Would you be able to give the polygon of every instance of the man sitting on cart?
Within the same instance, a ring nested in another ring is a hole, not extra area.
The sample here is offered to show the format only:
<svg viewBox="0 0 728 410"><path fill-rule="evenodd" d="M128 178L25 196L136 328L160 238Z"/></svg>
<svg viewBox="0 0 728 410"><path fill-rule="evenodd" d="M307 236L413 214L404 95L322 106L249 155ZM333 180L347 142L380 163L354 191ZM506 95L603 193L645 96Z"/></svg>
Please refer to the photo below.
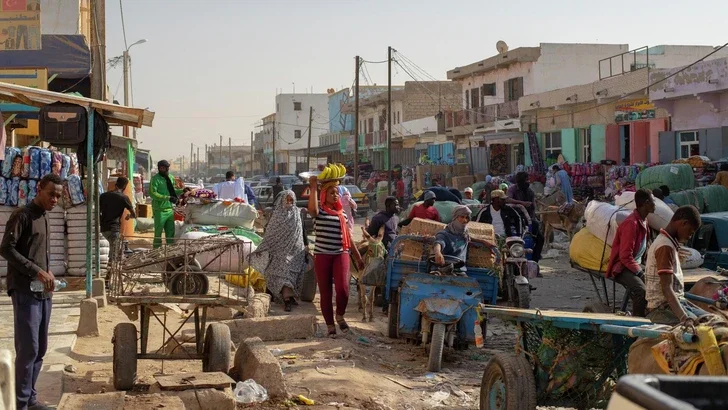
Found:
<svg viewBox="0 0 728 410"><path fill-rule="evenodd" d="M445 256L455 257L463 261L467 261L467 253L468 245L471 241L480 243L488 247L493 247L494 245L484 240L473 238L472 239L468 233L467 225L470 220L471 211L466 205L459 205L454 208L452 222L443 230L436 234L433 249L433 253L435 257L435 262L441 266L446 264ZM463 266L460 270L464 276L466 268Z"/></svg>
<svg viewBox="0 0 728 410"><path fill-rule="evenodd" d="M647 190L641 189L636 192L634 198L636 210L618 226L612 246L606 273L606 278L611 278L625 287L632 301L633 316L645 317L646 313L647 302L645 298L646 292L643 269L640 264L643 256L646 251L648 228L646 220L647 216L655 210L655 203L651 193Z"/></svg>
<svg viewBox="0 0 728 410"><path fill-rule="evenodd" d="M702 223L698 209L693 206L684 206L677 209L667 227L662 230L649 248L645 273L648 317L653 323L672 325L689 322L709 314L686 300L684 294L684 283L679 254L681 244L690 239Z"/></svg>

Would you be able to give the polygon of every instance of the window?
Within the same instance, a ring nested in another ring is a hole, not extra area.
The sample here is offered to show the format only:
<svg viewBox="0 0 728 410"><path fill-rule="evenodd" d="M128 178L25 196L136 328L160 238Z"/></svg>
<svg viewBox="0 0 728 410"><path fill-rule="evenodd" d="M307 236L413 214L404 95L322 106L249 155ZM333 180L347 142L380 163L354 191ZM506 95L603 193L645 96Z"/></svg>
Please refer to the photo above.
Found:
<svg viewBox="0 0 728 410"><path fill-rule="evenodd" d="M466 109L470 109L470 90L466 90L465 93L465 99Z"/></svg>
<svg viewBox="0 0 728 410"><path fill-rule="evenodd" d="M482 95L485 96L496 96L496 87L495 83L491 83L487 84L482 85Z"/></svg>
<svg viewBox="0 0 728 410"><path fill-rule="evenodd" d="M478 88L474 88L470 90L471 100L471 107L474 108L478 108L480 105L480 95L479 93L480 89Z"/></svg>
<svg viewBox="0 0 728 410"><path fill-rule="evenodd" d="M302 103L300 102L294 102L294 111L301 111L302 109Z"/></svg>
<svg viewBox="0 0 728 410"><path fill-rule="evenodd" d="M580 129L580 139L582 150L582 161L586 163L591 163L591 152L590 148L591 144L591 133L589 128L585 129Z"/></svg>
<svg viewBox="0 0 728 410"><path fill-rule="evenodd" d="M294 130L294 137L298 139L300 139L302 134L301 135L301 130Z"/></svg>
<svg viewBox="0 0 728 410"><path fill-rule="evenodd" d="M551 132L543 134L544 138L544 144L546 157L550 156L555 157L562 153L561 144L561 132L559 131L557 132Z"/></svg>
<svg viewBox="0 0 728 410"><path fill-rule="evenodd" d="M516 101L524 95L523 84L523 77L519 77L511 79L504 82L504 96L506 102L512 101Z"/></svg>
<svg viewBox="0 0 728 410"><path fill-rule="evenodd" d="M699 155L699 143L698 134L695 130L690 132L679 132L680 144L680 158L689 158L690 156Z"/></svg>

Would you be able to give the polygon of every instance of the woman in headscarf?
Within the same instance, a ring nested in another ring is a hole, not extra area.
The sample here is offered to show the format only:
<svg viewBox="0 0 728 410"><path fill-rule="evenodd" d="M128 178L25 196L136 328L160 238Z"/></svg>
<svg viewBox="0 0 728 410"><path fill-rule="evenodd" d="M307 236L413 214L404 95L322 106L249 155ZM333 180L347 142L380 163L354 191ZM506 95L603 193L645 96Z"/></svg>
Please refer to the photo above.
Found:
<svg viewBox="0 0 728 410"><path fill-rule="evenodd" d="M349 297L349 283L350 253L352 253L359 268L363 269L363 261L354 243L347 225L347 217L344 212L339 193L339 180L329 181L323 184L319 193L317 177L310 177L310 192L308 206L308 210L314 221L315 242L314 255L314 266L317 282L319 286L321 310L328 328L328 334L331 338L336 336L336 323L343 332L347 332L349 327L344 318ZM336 317L334 318L332 302L332 283L336 292Z"/></svg>
<svg viewBox="0 0 728 410"><path fill-rule="evenodd" d="M355 214L357 210L357 204L353 199L349 190L344 186L339 185L339 192L341 199L342 205L345 213L347 217L347 226L350 232L353 232L354 224Z"/></svg>
<svg viewBox="0 0 728 410"><path fill-rule="evenodd" d="M275 208L266 227L262 242L251 255L251 266L265 277L267 288L276 302L283 302L285 311L291 311L293 305L297 304L296 298L300 297L306 264L307 248L305 242L301 212L296 206L296 197L293 191L288 190L280 193L275 200Z"/></svg>

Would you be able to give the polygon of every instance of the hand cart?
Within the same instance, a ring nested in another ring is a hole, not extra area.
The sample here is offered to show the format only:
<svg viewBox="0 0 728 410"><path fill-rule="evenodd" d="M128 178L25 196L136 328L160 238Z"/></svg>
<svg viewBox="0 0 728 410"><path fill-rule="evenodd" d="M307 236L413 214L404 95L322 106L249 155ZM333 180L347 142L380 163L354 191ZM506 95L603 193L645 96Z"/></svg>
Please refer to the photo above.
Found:
<svg viewBox="0 0 728 410"><path fill-rule="evenodd" d="M231 366L231 339L229 326L218 323L207 325L207 313L209 308L221 306L244 310L252 296L248 294L249 289L237 290L221 283L224 275L247 275L243 262L252 249L252 242L239 239L233 235L217 235L195 240L176 240L174 244L164 246L157 249L137 252L110 263L109 302L117 304L132 321L140 320L139 338L134 323L120 323L115 327L113 338L113 375L114 387L118 390L130 390L136 381L137 359L179 360L202 360L204 372L228 372ZM149 328L152 317L162 326L164 337L173 343L191 318L194 322L195 350L191 353L178 344L170 350L164 343L156 350L149 348ZM183 322L173 328L167 325L167 314L171 310L183 316ZM210 292L209 277L217 277L217 291ZM207 261L200 265L198 258ZM120 254L121 249L111 250Z"/></svg>

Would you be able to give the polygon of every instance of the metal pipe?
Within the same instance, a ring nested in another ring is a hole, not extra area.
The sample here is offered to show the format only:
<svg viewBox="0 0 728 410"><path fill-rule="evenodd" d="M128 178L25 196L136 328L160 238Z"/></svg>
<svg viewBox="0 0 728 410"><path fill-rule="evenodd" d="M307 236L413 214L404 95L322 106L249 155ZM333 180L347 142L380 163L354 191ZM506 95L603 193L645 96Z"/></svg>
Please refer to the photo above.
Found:
<svg viewBox="0 0 728 410"><path fill-rule="evenodd" d="M87 108L88 112L87 118L88 123L87 127L86 162L87 193L91 194L87 196L86 229L86 298L92 298L92 283L93 277L92 273L93 237L93 228L92 214L94 206L93 186L94 182L94 157L93 153L94 141L94 132L95 110L90 106Z"/></svg>
<svg viewBox="0 0 728 410"><path fill-rule="evenodd" d="M599 329L604 332L626 336L633 337L660 338L670 333L670 332L651 329L640 327L635 327L604 324L599 325ZM697 336L689 333L683 333L682 335L684 343L693 343L697 340Z"/></svg>

